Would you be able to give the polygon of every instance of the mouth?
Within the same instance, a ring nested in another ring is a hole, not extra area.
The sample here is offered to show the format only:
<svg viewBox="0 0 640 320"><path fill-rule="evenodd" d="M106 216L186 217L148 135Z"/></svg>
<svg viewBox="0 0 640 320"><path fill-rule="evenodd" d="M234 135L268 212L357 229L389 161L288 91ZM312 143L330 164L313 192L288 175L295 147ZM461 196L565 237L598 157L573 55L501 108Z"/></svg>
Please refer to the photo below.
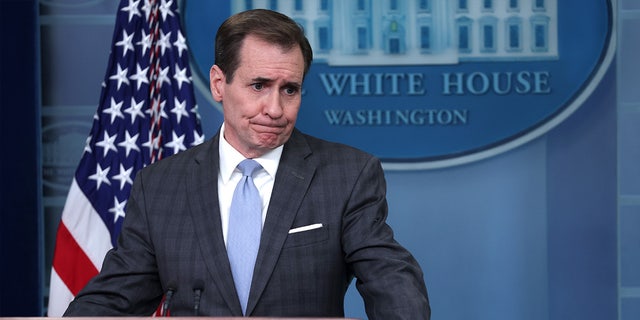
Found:
<svg viewBox="0 0 640 320"><path fill-rule="evenodd" d="M286 128L286 123L278 122L251 122L251 126L255 128L253 129L259 133L271 133L275 134L280 133Z"/></svg>

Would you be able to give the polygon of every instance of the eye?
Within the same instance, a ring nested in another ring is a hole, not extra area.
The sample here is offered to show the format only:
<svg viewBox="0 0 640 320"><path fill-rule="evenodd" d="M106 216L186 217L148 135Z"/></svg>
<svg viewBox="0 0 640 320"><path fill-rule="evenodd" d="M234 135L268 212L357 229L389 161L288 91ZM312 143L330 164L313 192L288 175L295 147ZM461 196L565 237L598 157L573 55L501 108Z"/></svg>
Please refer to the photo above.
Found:
<svg viewBox="0 0 640 320"><path fill-rule="evenodd" d="M299 90L298 88L294 87L286 87L284 90L285 94L288 95L295 95Z"/></svg>
<svg viewBox="0 0 640 320"><path fill-rule="evenodd" d="M251 85L253 89L259 91L263 89L264 88L264 84L262 83L254 83Z"/></svg>

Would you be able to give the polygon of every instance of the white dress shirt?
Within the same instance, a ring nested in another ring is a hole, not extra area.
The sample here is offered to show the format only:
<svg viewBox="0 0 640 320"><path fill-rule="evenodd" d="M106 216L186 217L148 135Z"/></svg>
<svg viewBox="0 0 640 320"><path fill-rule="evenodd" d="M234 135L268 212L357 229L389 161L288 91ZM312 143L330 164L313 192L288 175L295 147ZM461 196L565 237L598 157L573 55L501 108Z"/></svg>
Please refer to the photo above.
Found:
<svg viewBox="0 0 640 320"><path fill-rule="evenodd" d="M224 137L224 123L223 123L220 136L219 145L219 158L218 193L220 209L222 228L225 245L227 244L227 237L230 208L234 192L237 184L242 179L242 173L236 166L246 158L241 154L226 141ZM279 146L260 157L254 159L263 167L254 174L253 179L261 197L262 201L262 225L264 226L265 219L274 184L275 178L283 148L283 146Z"/></svg>

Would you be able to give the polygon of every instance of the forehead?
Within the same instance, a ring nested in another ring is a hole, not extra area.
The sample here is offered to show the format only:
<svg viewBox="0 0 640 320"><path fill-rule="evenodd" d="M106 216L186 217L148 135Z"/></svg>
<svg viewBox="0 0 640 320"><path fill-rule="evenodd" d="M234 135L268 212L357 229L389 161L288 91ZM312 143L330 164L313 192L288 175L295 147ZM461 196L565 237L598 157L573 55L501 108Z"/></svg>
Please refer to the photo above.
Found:
<svg viewBox="0 0 640 320"><path fill-rule="evenodd" d="M245 72L253 73L266 72L278 72L285 73L289 76L298 77L300 81L303 75L304 67L304 60L301 50L297 45L290 48L284 48L276 44L270 43L255 36L249 35L244 40L239 53L240 62L239 69L244 69Z"/></svg>

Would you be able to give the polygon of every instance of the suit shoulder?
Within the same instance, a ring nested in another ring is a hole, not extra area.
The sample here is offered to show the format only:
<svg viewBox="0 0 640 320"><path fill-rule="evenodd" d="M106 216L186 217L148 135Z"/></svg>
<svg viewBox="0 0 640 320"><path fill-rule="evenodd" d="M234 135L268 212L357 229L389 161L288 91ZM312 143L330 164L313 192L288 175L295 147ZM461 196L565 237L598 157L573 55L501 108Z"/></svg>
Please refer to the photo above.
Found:
<svg viewBox="0 0 640 320"><path fill-rule="evenodd" d="M341 143L326 140L306 134L302 133L301 134L307 142L311 150L313 155L326 160L335 161L341 159L348 161L361 162L366 162L374 159L379 161L375 156L367 152L352 146Z"/></svg>
<svg viewBox="0 0 640 320"><path fill-rule="evenodd" d="M141 172L148 173L153 172L182 171L187 169L190 163L195 163L203 160L207 157L211 157L212 140L208 140L196 146L194 146L186 150L162 159L143 168Z"/></svg>

